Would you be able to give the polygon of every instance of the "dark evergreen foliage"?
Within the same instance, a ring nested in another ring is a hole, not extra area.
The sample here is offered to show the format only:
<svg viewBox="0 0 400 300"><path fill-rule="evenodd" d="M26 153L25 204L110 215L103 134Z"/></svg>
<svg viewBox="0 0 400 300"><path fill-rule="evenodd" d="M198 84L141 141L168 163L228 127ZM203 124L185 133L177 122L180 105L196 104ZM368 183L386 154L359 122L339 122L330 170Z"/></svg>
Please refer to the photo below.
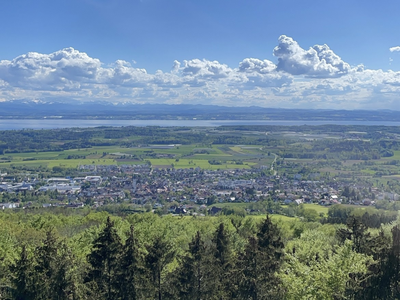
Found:
<svg viewBox="0 0 400 300"><path fill-rule="evenodd" d="M58 241L52 230L48 231L42 245L36 249L35 255L36 259L36 264L34 270L35 277L34 275L36 289L35 293L36 299L55 299L53 300L69 299L69 295L73 294L73 284L68 270L72 267L67 247L64 243Z"/></svg>
<svg viewBox="0 0 400 300"><path fill-rule="evenodd" d="M367 227L362 223L361 219L353 216L348 218L347 225L347 229L338 229L337 235L340 241L343 242L347 239L353 241L353 250L359 253L367 253L369 247L370 235L367 231Z"/></svg>
<svg viewBox="0 0 400 300"><path fill-rule="evenodd" d="M172 295L172 299L185 299L189 300L212 299L214 294L217 292L215 287L214 275L217 270L213 269L212 258L209 247L207 247L201 237L200 232L197 232L189 244L189 248L187 252L180 260L180 265L172 282L175 290Z"/></svg>
<svg viewBox="0 0 400 300"><path fill-rule="evenodd" d="M32 259L28 256L28 252L25 244L22 249L18 259L15 264L10 266L11 279L12 291L13 298L17 300L23 300L34 299L33 288L33 282L34 284L33 274L34 276Z"/></svg>
<svg viewBox="0 0 400 300"><path fill-rule="evenodd" d="M140 251L139 247L139 243L135 235L133 225L131 225L127 240L126 240L120 260L119 267L118 279L119 285L120 295L121 299L126 300L130 300L143 299L142 295L144 287L144 274L143 257Z"/></svg>
<svg viewBox="0 0 400 300"><path fill-rule="evenodd" d="M218 226L213 238L214 248L215 246L214 255L214 264L216 292L216 299L231 299L232 295L232 284L231 277L233 273L233 256L229 239L223 223Z"/></svg>
<svg viewBox="0 0 400 300"><path fill-rule="evenodd" d="M147 294L150 299L156 299L161 300L166 290L164 276L165 268L174 258L175 252L170 242L166 240L164 236L158 235L155 239L153 243L147 246L147 251L148 253L145 258L145 264L147 271L147 277L149 285L147 289Z"/></svg>
<svg viewBox="0 0 400 300"><path fill-rule="evenodd" d="M237 273L236 277L238 286L238 295L240 299L250 299L254 300L267 299L281 299L282 295L280 288L280 281L276 273L279 269L282 263L283 249L284 245L281 239L278 228L273 224L268 216L260 225L256 237L250 237L248 244L244 252L239 256L237 268Z"/></svg>
<svg viewBox="0 0 400 300"><path fill-rule="evenodd" d="M96 294L99 299L105 299L109 300L118 298L119 292L118 271L119 256L120 256L122 246L118 235L114 227L114 224L108 216L105 227L93 244L93 249L87 258L90 265L89 271L85 279L85 282L91 285L92 292Z"/></svg>
<svg viewBox="0 0 400 300"><path fill-rule="evenodd" d="M59 241L53 231L48 231L41 245L34 250L32 258L28 254L27 247L23 246L18 260L10 267L12 292L14 299L41 299L52 300L72 299L77 296L74 281L72 274L73 260L69 250L65 243Z"/></svg>

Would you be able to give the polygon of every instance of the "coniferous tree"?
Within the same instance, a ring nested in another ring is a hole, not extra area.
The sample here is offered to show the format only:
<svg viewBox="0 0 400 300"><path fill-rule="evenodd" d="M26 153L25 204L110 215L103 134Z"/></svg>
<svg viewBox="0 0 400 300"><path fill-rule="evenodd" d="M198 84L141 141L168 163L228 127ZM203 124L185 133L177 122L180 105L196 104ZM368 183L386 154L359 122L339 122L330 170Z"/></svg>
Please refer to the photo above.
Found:
<svg viewBox="0 0 400 300"><path fill-rule="evenodd" d="M396 226L392 228L392 245L389 244L389 240L384 234L382 230L377 237L372 238L370 242L371 246L371 253L374 260L368 267L368 273L363 276L356 274L352 274L348 284L348 289L347 293L349 299L355 299L360 300L369 299L374 300L395 299L399 299L400 295L399 287L400 273L400 229Z"/></svg>
<svg viewBox="0 0 400 300"><path fill-rule="evenodd" d="M170 298L175 298L191 300L212 299L213 293L215 292L214 277L213 275L215 271L212 264L214 261L208 247L205 244L201 237L200 232L197 232L189 244L189 248L184 256L180 259L180 265L176 271L176 275L172 283L176 290L174 297Z"/></svg>
<svg viewBox="0 0 400 300"><path fill-rule="evenodd" d="M279 233L277 226L273 224L268 216L260 225L256 237L250 237L244 253L239 256L237 270L236 279L238 287L238 299L245 299L260 300L263 299L281 299L280 281L276 274L280 267L282 262L283 250L284 246Z"/></svg>
<svg viewBox="0 0 400 300"><path fill-rule="evenodd" d="M27 300L34 299L33 284L34 283L33 276L33 266L32 259L28 256L28 252L25 244L22 248L20 255L18 259L14 264L10 266L11 279L12 289L12 294L15 300Z"/></svg>
<svg viewBox="0 0 400 300"><path fill-rule="evenodd" d="M392 230L392 247L389 253L389 258L388 269L392 284L391 289L392 287L392 296L396 299L400 298L400 228L396 225Z"/></svg>
<svg viewBox="0 0 400 300"><path fill-rule="evenodd" d="M382 271L378 273L378 276L375 276L377 280L373 283L373 287L371 288L379 289L381 295L375 295L382 298L376 298L379 299L400 299L400 234L400 228L396 226L392 228L392 242L391 246L387 252L386 258L383 257ZM385 298L381 297L385 295Z"/></svg>
<svg viewBox="0 0 400 300"><path fill-rule="evenodd" d="M362 296L358 299L385 299L390 293L390 276L388 271L387 273L388 258L390 254L390 239L384 235L384 231L380 231L379 235L371 240L371 249L374 262L368 266L369 272L367 273L367 277L361 286L360 292L357 294Z"/></svg>
<svg viewBox="0 0 400 300"><path fill-rule="evenodd" d="M214 255L214 259L213 268L214 268L216 299L231 299L232 295L231 294L232 290L231 279L230 277L232 273L232 253L228 235L222 222L218 227L213 238L214 248L215 246Z"/></svg>
<svg viewBox="0 0 400 300"><path fill-rule="evenodd" d="M337 235L339 239L343 244L346 239L352 240L353 244L353 250L359 253L368 253L369 251L370 234L367 231L368 228L364 225L359 217L350 216L347 221L347 228L338 230Z"/></svg>
<svg viewBox="0 0 400 300"><path fill-rule="evenodd" d="M142 299L142 293L144 277L143 258L140 252L139 247L139 243L135 235L134 231L134 227L135 226L131 225L128 237L123 248L123 253L121 256L119 267L120 268L119 275L119 280L121 296L121 299L125 300L129 300Z"/></svg>
<svg viewBox="0 0 400 300"><path fill-rule="evenodd" d="M113 223L108 216L105 227L93 243L93 249L87 258L90 265L90 269L84 281L88 284L90 290L100 299L108 299L106 300L116 299L119 293L118 274L118 261L121 251L121 243Z"/></svg>
<svg viewBox="0 0 400 300"><path fill-rule="evenodd" d="M147 246L147 254L145 258L145 264L148 282L147 291L148 296L152 299L156 299L160 300L163 299L164 290L163 286L164 282L163 277L165 271L165 267L174 259L175 253L171 244L169 241L167 241L163 235L157 235L153 243Z"/></svg>
<svg viewBox="0 0 400 300"><path fill-rule="evenodd" d="M69 251L65 243L59 242L53 231L46 231L46 236L41 246L38 247L35 252L35 259L36 261L34 269L34 287L35 299L44 299L48 300L53 299L55 300L68 299L73 292L73 283L69 273L73 263L70 259L68 252Z"/></svg>

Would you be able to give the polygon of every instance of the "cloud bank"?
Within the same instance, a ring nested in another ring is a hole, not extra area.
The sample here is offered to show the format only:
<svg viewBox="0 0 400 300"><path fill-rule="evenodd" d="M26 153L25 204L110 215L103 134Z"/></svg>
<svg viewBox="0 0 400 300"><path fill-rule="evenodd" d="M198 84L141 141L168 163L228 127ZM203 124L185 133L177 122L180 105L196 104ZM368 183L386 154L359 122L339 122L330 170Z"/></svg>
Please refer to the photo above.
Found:
<svg viewBox="0 0 400 300"><path fill-rule="evenodd" d="M326 45L315 45L307 49L302 47L293 38L282 35L273 51L274 61L260 58L245 58L235 66L229 66L221 62L204 59L196 59L172 62L172 69L166 72L159 70L150 74L144 69L134 67L126 61L118 60L109 65L104 65L101 61L73 48L67 48L48 54L30 52L12 59L0 61L0 101L27 99L44 100L71 99L83 101L98 100L117 102L148 103L192 103L243 106L257 105L266 107L368 109L386 108L399 109L400 72L365 69L362 65L353 67ZM391 47L390 52L400 51L400 47Z"/></svg>

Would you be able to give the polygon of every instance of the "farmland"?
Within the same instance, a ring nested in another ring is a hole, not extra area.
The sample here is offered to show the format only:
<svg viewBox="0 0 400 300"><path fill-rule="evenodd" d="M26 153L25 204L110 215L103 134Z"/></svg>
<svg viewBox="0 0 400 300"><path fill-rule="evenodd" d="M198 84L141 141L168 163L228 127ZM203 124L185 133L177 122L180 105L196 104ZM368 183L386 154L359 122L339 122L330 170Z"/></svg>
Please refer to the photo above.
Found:
<svg viewBox="0 0 400 300"><path fill-rule="evenodd" d="M0 133L0 168L4 170L15 168L32 170L36 168L57 169L75 169L80 165L134 165L147 164L155 168L167 168L184 169L197 168L208 170L246 169L261 168L276 175L284 175L289 178L299 178L311 180L330 177L343 181L367 181L372 186L389 188L400 192L400 145L398 141L400 131L397 127L349 126L322 126L224 126L213 128L204 128L174 127L170 128L154 127L124 127L120 128L106 127L78 129L4 131Z"/></svg>

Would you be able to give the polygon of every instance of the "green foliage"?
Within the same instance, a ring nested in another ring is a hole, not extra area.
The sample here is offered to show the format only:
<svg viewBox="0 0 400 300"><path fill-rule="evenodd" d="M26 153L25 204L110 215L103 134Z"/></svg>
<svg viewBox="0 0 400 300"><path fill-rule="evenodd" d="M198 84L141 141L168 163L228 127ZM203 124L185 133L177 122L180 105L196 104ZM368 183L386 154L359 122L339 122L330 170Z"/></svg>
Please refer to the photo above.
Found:
<svg viewBox="0 0 400 300"><path fill-rule="evenodd" d="M229 216L230 215L234 215L244 217L246 215L246 211L242 208L236 207L231 207L227 206L222 208L222 214Z"/></svg>
<svg viewBox="0 0 400 300"><path fill-rule="evenodd" d="M167 265L173 261L175 254L173 246L169 241L165 239L165 236L157 235L152 244L147 245L147 254L145 258L145 264L148 272L147 276L149 284L148 292L148 296L152 299L157 299L161 300L163 296L167 289L166 284L166 269Z"/></svg>
<svg viewBox="0 0 400 300"><path fill-rule="evenodd" d="M200 232L197 232L189 244L189 248L185 255L180 260L179 267L176 271L176 276L172 283L175 290L175 298L184 299L211 299L211 297L215 291L215 286L214 275L216 270L213 269L212 257L209 248L205 244L201 237Z"/></svg>
<svg viewBox="0 0 400 300"><path fill-rule="evenodd" d="M236 277L238 288L237 292L240 299L280 299L282 295L282 291L280 287L280 279L276 275L280 268L283 256L283 243L279 234L278 228L273 224L268 216L259 226L255 237L250 237L244 252L239 255L236 269L237 269Z"/></svg>
<svg viewBox="0 0 400 300"><path fill-rule="evenodd" d="M107 212L95 213L76 211L76 214L20 213L0 213L0 249L4 259L0 261L1 294L11 299L223 299L397 299L396 289L400 278L398 267L400 263L400 229L387 224L381 231L368 229L362 221L363 215L350 218L348 226L325 224L295 220L280 220L262 219L258 216L241 217L236 215L197 218L189 217L158 216L151 213L136 214L110 219Z"/></svg>
<svg viewBox="0 0 400 300"><path fill-rule="evenodd" d="M213 254L213 261L214 283L214 293L217 299L231 299L232 295L231 288L231 277L234 273L233 268L234 259L231 246L231 242L229 238L228 234L223 223L221 223L214 234L212 241L214 245L212 249L214 253Z"/></svg>
<svg viewBox="0 0 400 300"><path fill-rule="evenodd" d="M75 262L70 250L65 243L58 240L53 231L47 231L46 236L39 247L34 250L32 255L29 255L27 247L23 246L19 257L16 261L10 268L12 293L15 299L58 299L56 300L69 299L77 295L75 272L73 268Z"/></svg>
<svg viewBox="0 0 400 300"><path fill-rule="evenodd" d="M87 259L90 266L88 273L84 281L91 287L91 293L96 294L99 299L115 299L118 294L118 259L120 254L121 244L120 239L114 227L114 224L108 216L105 227L93 243L93 251L89 254Z"/></svg>
<svg viewBox="0 0 400 300"><path fill-rule="evenodd" d="M300 205L300 206L297 212L297 216L302 217L305 221L310 222L314 222L319 221L320 217L321 218L317 211L314 209L310 209L304 208L304 205Z"/></svg>
<svg viewBox="0 0 400 300"><path fill-rule="evenodd" d="M119 263L118 281L121 299L125 300L129 300L142 299L145 288L144 281L144 276L145 272L144 265L144 258L140 248L139 242L135 235L134 228L131 224L127 239L123 248Z"/></svg>
<svg viewBox="0 0 400 300"><path fill-rule="evenodd" d="M350 279L350 275L354 272L364 274L368 271L366 266L371 260L366 256L352 251L352 245L351 241L347 241L343 246L337 246L332 249L322 249L314 251L315 256L311 258L304 250L309 251L309 248L303 249L297 247L295 252L287 255L287 260L280 274L286 292L285 299L292 300L314 300L325 299L323 300L345 299L346 289L346 284ZM306 256L310 257L305 261L303 261ZM321 246L321 241L317 243Z"/></svg>
<svg viewBox="0 0 400 300"><path fill-rule="evenodd" d="M27 250L27 248L24 244L21 251L20 256L13 265L10 266L11 280L12 292L12 296L17 300L30 299L34 299L34 269L32 260Z"/></svg>
<svg viewBox="0 0 400 300"><path fill-rule="evenodd" d="M335 205L330 207L328 213L328 217L322 220L324 224L325 223L340 224L346 224L349 218L354 217L358 217L365 226L373 228L379 228L382 224L386 224L394 221L397 217L397 212L389 211L385 211L368 208L364 209L341 205Z"/></svg>

